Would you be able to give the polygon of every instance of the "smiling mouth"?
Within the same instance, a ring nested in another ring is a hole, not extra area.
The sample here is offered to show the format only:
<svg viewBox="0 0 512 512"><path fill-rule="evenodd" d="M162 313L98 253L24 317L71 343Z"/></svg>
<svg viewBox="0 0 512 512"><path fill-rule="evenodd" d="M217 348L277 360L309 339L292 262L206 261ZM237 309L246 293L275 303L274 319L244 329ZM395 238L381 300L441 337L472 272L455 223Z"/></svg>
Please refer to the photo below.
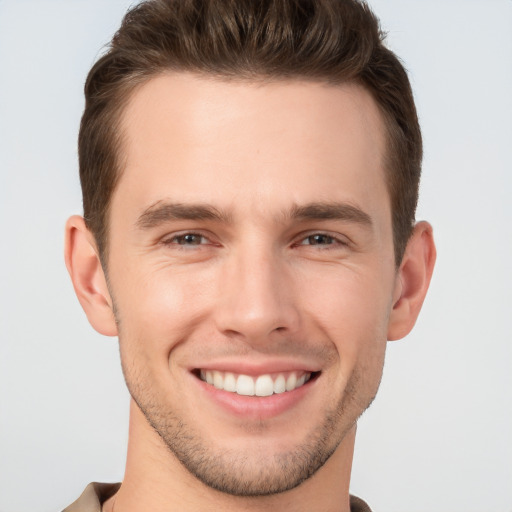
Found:
<svg viewBox="0 0 512 512"><path fill-rule="evenodd" d="M263 397L293 391L303 386L308 382L318 376L319 372L295 371L270 374L264 374L257 376L252 376L214 370L207 370L199 369L193 372L200 380L220 390L245 396L254 396Z"/></svg>

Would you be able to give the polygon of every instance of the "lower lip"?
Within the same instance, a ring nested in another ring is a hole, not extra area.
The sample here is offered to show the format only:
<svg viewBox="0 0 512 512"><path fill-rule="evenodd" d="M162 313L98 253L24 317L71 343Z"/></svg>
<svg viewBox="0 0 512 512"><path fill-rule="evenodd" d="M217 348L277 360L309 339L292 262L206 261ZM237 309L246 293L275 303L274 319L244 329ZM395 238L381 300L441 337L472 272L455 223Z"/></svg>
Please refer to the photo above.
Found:
<svg viewBox="0 0 512 512"><path fill-rule="evenodd" d="M306 395L312 390L319 376L317 376L295 390L263 397L255 396L246 396L218 389L194 376L194 378L206 396L216 404L231 414L246 419L260 420L269 419L280 415L294 408L300 402L305 399Z"/></svg>

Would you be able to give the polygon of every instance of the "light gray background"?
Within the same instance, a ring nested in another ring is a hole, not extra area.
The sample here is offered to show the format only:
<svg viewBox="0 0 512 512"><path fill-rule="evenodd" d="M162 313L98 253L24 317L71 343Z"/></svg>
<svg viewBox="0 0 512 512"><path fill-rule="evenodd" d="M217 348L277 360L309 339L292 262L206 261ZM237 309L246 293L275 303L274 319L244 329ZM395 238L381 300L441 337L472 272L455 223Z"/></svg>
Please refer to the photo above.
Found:
<svg viewBox="0 0 512 512"><path fill-rule="evenodd" d="M371 0L389 36L389 44L400 54L411 74L425 138L424 176L419 216L434 223L439 255L431 290L415 330L405 341L390 343L384 377L378 399L360 422L353 472L352 491L368 500L376 512L512 512L512 345L511 326L512 188L512 2L508 0ZM82 212L77 172L76 135L83 104L82 87L86 73L117 26L131 0L0 0L0 512L56 511L75 499L89 480L116 481L122 478L127 436L128 397L121 374L115 339L103 338L92 330L79 306L66 273L62 255L64 222L69 214Z"/></svg>

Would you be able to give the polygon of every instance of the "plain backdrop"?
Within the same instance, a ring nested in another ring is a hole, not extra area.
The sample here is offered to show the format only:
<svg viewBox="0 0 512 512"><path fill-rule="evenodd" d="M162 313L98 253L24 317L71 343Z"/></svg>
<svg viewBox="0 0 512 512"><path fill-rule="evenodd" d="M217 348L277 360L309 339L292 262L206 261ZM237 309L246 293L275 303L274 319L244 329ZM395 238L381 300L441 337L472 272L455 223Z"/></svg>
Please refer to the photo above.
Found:
<svg viewBox="0 0 512 512"><path fill-rule="evenodd" d="M424 171L418 216L434 223L439 257L431 289L416 327L407 339L389 345L383 381L377 400L359 422L351 491L366 499L376 512L512 512L512 229L512 122L512 1L505 0L371 0L388 35L389 45L401 56L411 75L425 139ZM101 337L91 329L74 295L63 261L63 226L68 215L81 212L76 143L79 120L83 106L82 87L87 72L118 25L131 0L0 0L0 512L58 511L75 499L89 481L118 481L122 478L127 437L128 399L120 369L116 339Z"/></svg>

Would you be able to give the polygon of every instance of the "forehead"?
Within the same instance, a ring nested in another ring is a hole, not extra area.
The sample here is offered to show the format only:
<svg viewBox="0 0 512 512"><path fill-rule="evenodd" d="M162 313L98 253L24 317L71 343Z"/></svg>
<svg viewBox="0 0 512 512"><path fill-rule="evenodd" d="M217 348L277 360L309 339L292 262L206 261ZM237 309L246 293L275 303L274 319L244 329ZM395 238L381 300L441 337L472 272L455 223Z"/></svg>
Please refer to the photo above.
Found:
<svg viewBox="0 0 512 512"><path fill-rule="evenodd" d="M152 79L137 90L129 101L122 118L124 169L112 203L125 202L128 197L133 198L132 207L142 209L166 197L183 202L204 202L225 207L257 209L258 204L266 209L273 204L276 210L284 208L291 202L298 204L314 201L339 201L373 203L376 196L388 202L383 166L385 146L385 131L382 119L374 100L362 87L351 84L336 86L307 81L243 82L228 81L182 73L169 73Z"/></svg>

